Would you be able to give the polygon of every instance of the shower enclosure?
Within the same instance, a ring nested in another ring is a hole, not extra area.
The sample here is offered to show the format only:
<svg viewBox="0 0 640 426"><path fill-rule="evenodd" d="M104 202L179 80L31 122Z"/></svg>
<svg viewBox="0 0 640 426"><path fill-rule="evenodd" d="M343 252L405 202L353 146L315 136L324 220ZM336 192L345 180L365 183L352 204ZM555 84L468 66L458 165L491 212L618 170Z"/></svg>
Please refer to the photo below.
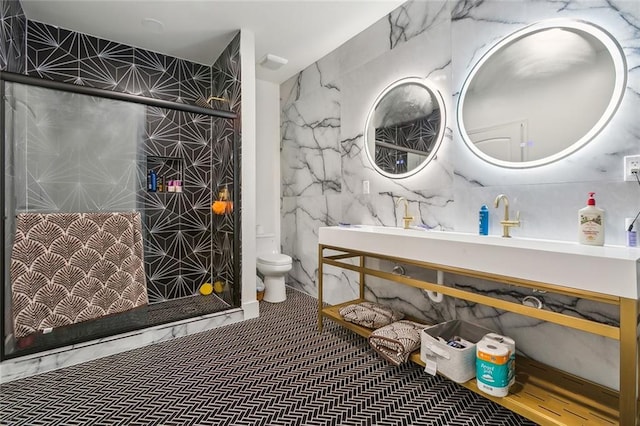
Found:
<svg viewBox="0 0 640 426"><path fill-rule="evenodd" d="M240 306L239 263L239 147L233 112L213 109L40 79L12 73L1 73L2 162L5 170L2 183L4 288L2 292L3 332L2 360L173 321L226 310ZM122 312L41 331L22 338L15 338L13 296L10 268L17 213L65 213L140 212L143 232L144 263L148 304ZM227 188L236 207L221 214L213 214L211 207L219 191ZM152 169L160 184L150 190L146 179ZM181 191L168 191L168 181L181 183ZM212 287L214 292L201 291Z"/></svg>

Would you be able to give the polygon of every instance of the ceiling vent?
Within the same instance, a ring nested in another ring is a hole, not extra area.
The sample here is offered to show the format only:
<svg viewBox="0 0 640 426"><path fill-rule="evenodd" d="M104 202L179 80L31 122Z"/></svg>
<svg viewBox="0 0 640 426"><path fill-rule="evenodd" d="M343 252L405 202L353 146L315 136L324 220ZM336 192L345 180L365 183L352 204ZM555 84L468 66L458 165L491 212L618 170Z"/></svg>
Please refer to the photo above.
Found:
<svg viewBox="0 0 640 426"><path fill-rule="evenodd" d="M275 70L280 68L288 63L287 59L271 54L267 54L261 58L258 64L263 67L268 69Z"/></svg>

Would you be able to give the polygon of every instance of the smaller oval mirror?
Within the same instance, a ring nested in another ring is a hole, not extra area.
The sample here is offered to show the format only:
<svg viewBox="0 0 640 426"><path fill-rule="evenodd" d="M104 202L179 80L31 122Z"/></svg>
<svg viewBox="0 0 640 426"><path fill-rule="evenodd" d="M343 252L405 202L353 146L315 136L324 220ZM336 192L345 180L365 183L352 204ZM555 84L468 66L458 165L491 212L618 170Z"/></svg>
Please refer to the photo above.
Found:
<svg viewBox="0 0 640 426"><path fill-rule="evenodd" d="M409 176L421 170L434 156L443 138L446 125L444 103L440 93L423 79L411 77L399 80L387 87L376 99L369 113L365 124L364 143L367 156L375 169L380 173L391 178L401 178Z"/></svg>
<svg viewBox="0 0 640 426"><path fill-rule="evenodd" d="M491 163L505 167L518 168L539 166L558 160L581 148L602 130L616 111L626 87L626 67L624 55L620 47L610 34L595 25L578 20L556 19L536 23L517 31L500 41L485 54L472 69L462 88L458 104L458 123L463 140L476 155Z"/></svg>

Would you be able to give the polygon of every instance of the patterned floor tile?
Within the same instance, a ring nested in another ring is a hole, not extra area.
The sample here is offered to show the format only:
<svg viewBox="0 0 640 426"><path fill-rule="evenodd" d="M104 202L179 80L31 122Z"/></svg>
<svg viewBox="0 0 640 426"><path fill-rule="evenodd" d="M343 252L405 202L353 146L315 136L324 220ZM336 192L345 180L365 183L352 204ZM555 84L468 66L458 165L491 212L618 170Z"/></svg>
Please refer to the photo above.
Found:
<svg viewBox="0 0 640 426"><path fill-rule="evenodd" d="M372 350L365 339L328 321L322 334L316 330L316 299L289 289L287 301L279 304L261 303L259 318L32 377L1 385L0 425L142 425L171 426L194 425L347 425L530 425L534 424L445 378L426 375L419 366L409 364L398 367L389 365Z"/></svg>

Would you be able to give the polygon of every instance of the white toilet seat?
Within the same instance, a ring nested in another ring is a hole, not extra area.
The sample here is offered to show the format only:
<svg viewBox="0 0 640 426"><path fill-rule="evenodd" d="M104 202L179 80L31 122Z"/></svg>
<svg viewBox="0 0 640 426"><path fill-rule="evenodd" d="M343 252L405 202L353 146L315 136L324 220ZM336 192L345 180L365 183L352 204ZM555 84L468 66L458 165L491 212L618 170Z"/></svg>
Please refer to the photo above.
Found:
<svg viewBox="0 0 640 426"><path fill-rule="evenodd" d="M268 253L257 257L257 262L265 265L278 266L284 266L292 263L292 258L288 255L276 253Z"/></svg>

